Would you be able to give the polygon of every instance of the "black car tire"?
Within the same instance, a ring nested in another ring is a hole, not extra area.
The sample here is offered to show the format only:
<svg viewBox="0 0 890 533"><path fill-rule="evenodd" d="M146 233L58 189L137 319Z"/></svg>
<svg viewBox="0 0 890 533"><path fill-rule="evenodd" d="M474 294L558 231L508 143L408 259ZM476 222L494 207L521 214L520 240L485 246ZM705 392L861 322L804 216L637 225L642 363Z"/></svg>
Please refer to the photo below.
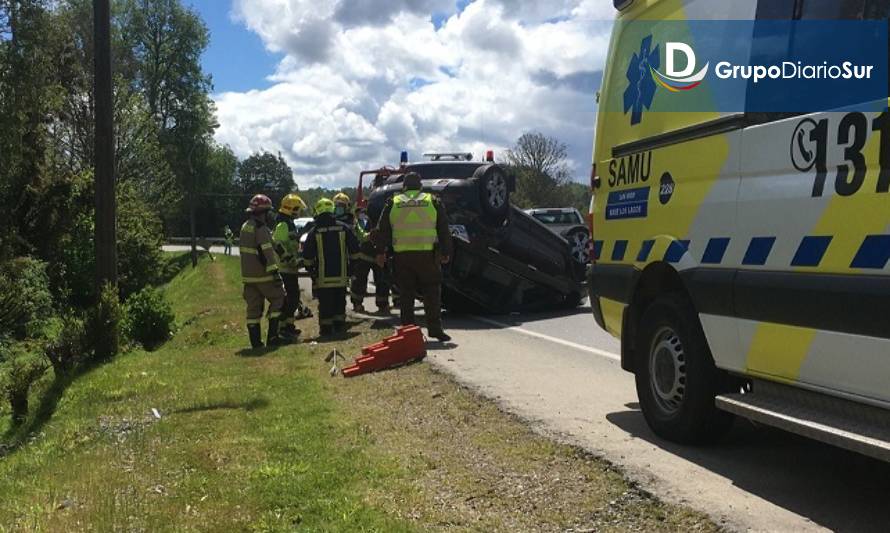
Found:
<svg viewBox="0 0 890 533"><path fill-rule="evenodd" d="M731 389L735 381L731 376L716 368L697 314L688 299L678 294L671 294L659 298L645 310L639 330L636 371L636 388L642 411L649 426L660 437L682 444L697 444L713 442L726 433L734 420L731 414L717 410L714 397Z"/></svg>
<svg viewBox="0 0 890 533"><path fill-rule="evenodd" d="M565 238L568 241L571 255L576 262L586 265L590 262L590 233L588 229L583 227L577 227L570 230L566 233Z"/></svg>
<svg viewBox="0 0 890 533"><path fill-rule="evenodd" d="M496 165L479 167L474 174L474 179L477 181L483 215L488 222L494 224L502 224L509 212L510 196L509 180L505 171Z"/></svg>

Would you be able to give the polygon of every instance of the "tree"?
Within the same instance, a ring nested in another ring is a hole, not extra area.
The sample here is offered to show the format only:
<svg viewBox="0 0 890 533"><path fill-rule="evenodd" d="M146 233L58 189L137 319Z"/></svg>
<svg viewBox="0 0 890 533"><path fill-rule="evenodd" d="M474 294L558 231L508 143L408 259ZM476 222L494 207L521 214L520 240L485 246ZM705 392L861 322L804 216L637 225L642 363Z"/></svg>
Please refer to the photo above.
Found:
<svg viewBox="0 0 890 533"><path fill-rule="evenodd" d="M276 198L280 198L296 189L292 170L284 160L280 153L276 156L269 152L254 153L239 164L237 183L239 190L245 194L266 194Z"/></svg>
<svg viewBox="0 0 890 533"><path fill-rule="evenodd" d="M515 146L506 152L506 163L517 176L517 189L512 202L521 207L558 207L565 202L560 196L560 189L572 179L567 160L567 146L556 139L537 132L530 132L522 135L517 141Z"/></svg>

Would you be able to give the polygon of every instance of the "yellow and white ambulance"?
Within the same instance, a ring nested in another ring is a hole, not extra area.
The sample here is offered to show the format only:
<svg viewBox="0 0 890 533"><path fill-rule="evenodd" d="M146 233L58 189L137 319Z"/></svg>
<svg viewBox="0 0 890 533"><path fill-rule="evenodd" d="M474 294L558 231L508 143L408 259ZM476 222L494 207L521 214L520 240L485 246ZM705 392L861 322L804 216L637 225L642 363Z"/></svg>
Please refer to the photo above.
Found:
<svg viewBox="0 0 890 533"><path fill-rule="evenodd" d="M666 74L664 51L685 53L697 43L670 43L683 21L783 19L888 19L890 0L614 0L618 12L601 90L594 151L591 214L594 260L589 272L591 300L596 323L622 340L622 368L635 374L641 408L649 425L660 437L691 444L719 437L738 415L890 461L890 114L885 93L878 109L822 112L766 113L707 110L708 103L718 97L692 65L671 65L675 75ZM812 69L812 75L847 74L842 64L839 71ZM683 112L683 103L693 100L695 112Z"/></svg>

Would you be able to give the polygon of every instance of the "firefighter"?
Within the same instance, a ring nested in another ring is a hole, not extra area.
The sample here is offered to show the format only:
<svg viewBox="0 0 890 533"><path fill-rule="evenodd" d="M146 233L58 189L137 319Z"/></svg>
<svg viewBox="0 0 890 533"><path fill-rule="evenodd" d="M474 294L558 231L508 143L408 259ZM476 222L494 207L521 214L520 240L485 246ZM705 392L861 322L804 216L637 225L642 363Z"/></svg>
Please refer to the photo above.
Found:
<svg viewBox="0 0 890 533"><path fill-rule="evenodd" d="M247 208L248 219L241 228L239 248L243 286L243 296L247 305L247 325L251 346L255 348L262 348L261 322L266 300L269 302L267 344L271 347L287 343L279 334L279 322L285 298L285 292L279 272L279 259L274 249L270 227L274 222L274 214L271 201L266 195L255 195Z"/></svg>
<svg viewBox="0 0 890 533"><path fill-rule="evenodd" d="M310 270L313 280L313 286L319 302L318 316L321 336L327 336L346 331L346 292L349 280L349 262L358 258L359 248L356 238L351 228L335 218L335 203L327 198L321 198L316 205L315 225L308 233L303 255L304 261Z"/></svg>
<svg viewBox="0 0 890 533"><path fill-rule="evenodd" d="M442 276L441 265L449 263L453 245L444 206L432 194L422 191L421 177L415 173L407 173L403 181L403 191L387 201L380 219L378 229L378 249L377 264L381 267L385 264L386 252L392 249L394 277L400 294L401 325L415 325L414 306L415 296L419 290L423 300L429 336L443 342L451 340L442 327L441 314L441 288Z"/></svg>
<svg viewBox="0 0 890 533"><path fill-rule="evenodd" d="M365 313L364 300L367 295L367 288L370 274L372 271L375 285L376 306L379 314L390 314L389 294L390 289L383 269L376 264L376 248L373 242L368 219L364 208L357 208L356 215L355 232L360 248L360 256L353 269L352 283L350 291L353 308L356 312Z"/></svg>
<svg viewBox="0 0 890 533"><path fill-rule="evenodd" d="M234 235L230 227L227 224L224 229L224 253L227 257L232 255L232 249L234 242Z"/></svg>
<svg viewBox="0 0 890 533"><path fill-rule="evenodd" d="M286 293L285 303L282 312L283 327L281 331L282 335L293 338L298 337L301 332L295 327L295 313L302 310L301 296L299 284L299 270L303 265L299 247L299 237L294 222L294 218L299 218L307 206L300 196L296 194L288 194L282 200L279 211L279 221L273 234L273 242L281 261L279 270L283 281Z"/></svg>
<svg viewBox="0 0 890 533"><path fill-rule="evenodd" d="M355 217L351 207L351 199L346 193L340 192L333 197L333 201L335 209L334 215L337 221L341 222L354 229L355 221Z"/></svg>

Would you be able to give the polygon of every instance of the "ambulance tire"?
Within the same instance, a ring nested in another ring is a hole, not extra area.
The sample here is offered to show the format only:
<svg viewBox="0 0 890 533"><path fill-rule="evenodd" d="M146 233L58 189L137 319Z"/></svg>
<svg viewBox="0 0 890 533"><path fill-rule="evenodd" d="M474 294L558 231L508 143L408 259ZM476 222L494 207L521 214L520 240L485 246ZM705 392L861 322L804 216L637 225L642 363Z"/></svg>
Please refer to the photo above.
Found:
<svg viewBox="0 0 890 533"><path fill-rule="evenodd" d="M716 368L698 317L689 299L677 293L660 297L645 310L640 325L637 345L636 388L642 411L649 426L660 437L682 444L702 444L714 442L726 433L732 424L733 416L716 408L715 397L733 387L733 378Z"/></svg>

